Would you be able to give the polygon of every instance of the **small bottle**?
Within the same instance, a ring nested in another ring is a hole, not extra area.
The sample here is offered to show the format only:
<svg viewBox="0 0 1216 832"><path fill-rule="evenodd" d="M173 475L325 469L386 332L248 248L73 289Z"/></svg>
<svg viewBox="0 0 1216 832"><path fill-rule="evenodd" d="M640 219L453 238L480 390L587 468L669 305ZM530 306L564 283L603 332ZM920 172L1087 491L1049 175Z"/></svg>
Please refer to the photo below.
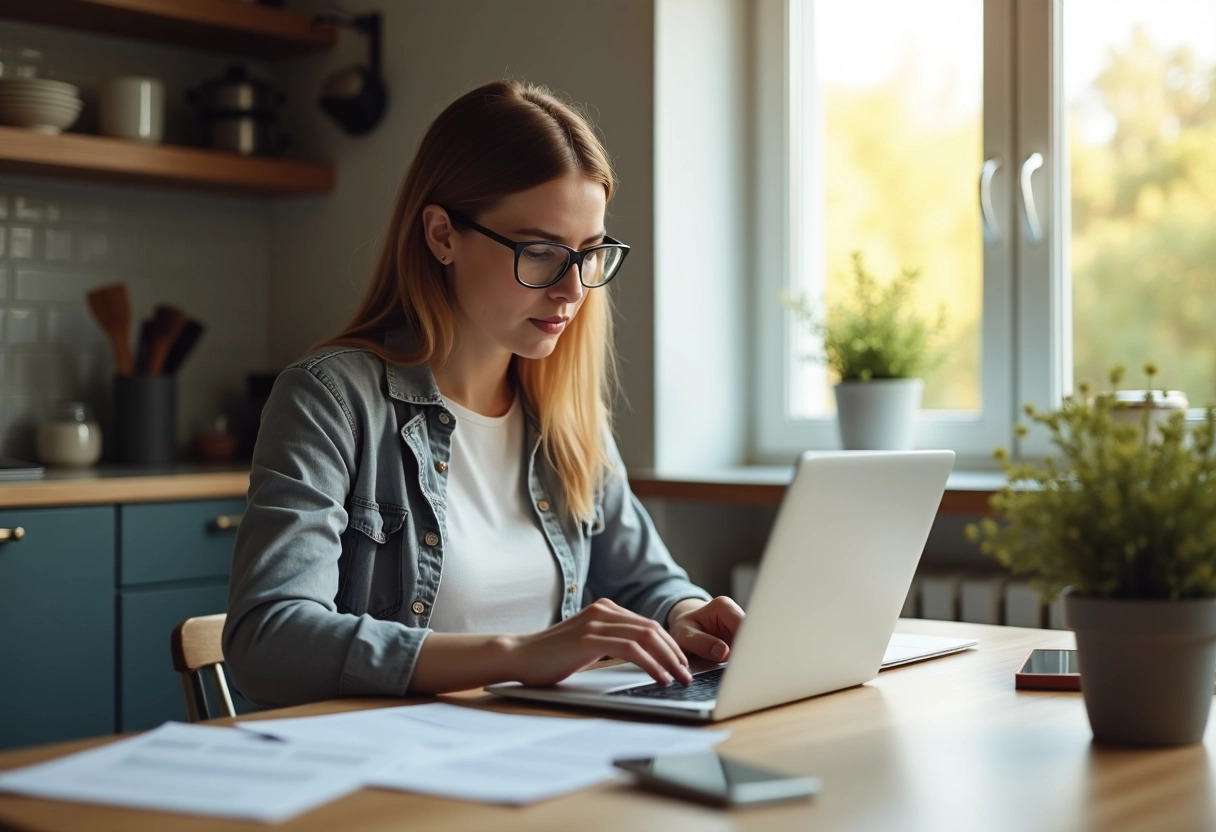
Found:
<svg viewBox="0 0 1216 832"><path fill-rule="evenodd" d="M93 419L86 405L79 402L65 402L56 411L53 417L40 425L37 432L36 443L37 456L42 463L53 467L81 468L95 465L100 458L102 447L100 427Z"/></svg>

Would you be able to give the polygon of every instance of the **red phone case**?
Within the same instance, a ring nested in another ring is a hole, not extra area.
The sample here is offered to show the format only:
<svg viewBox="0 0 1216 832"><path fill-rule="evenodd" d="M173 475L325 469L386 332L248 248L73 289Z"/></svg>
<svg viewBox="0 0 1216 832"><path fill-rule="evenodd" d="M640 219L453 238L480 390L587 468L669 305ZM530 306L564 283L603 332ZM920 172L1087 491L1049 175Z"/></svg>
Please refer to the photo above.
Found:
<svg viewBox="0 0 1216 832"><path fill-rule="evenodd" d="M1039 690L1074 691L1081 691L1081 675L1076 673L1031 673L1023 672L1030 659L1029 653L1015 675L1015 685L1016 689Z"/></svg>

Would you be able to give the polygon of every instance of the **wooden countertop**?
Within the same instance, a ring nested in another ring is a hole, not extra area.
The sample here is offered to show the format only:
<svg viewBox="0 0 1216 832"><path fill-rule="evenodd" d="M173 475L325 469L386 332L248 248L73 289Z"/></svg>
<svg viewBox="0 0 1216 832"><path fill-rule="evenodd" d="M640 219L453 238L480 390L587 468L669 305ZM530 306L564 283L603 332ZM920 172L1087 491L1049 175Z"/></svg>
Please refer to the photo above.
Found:
<svg viewBox="0 0 1216 832"><path fill-rule="evenodd" d="M163 468L101 467L83 470L48 470L42 478L7 481L0 483L0 509L13 508L144 502L223 498L244 498L249 486L249 470L247 466L222 466L184 465Z"/></svg>
<svg viewBox="0 0 1216 832"><path fill-rule="evenodd" d="M43 478L0 482L0 508L142 502L245 497L250 476L247 466L192 466L158 468L101 467L82 471L48 470ZM716 502L741 505L778 505L793 473L789 467L767 466L748 466L700 473L661 473L643 468L630 471L631 487L639 497ZM1002 473L957 471L951 474L940 510L943 514L990 514L988 499L1005 482Z"/></svg>

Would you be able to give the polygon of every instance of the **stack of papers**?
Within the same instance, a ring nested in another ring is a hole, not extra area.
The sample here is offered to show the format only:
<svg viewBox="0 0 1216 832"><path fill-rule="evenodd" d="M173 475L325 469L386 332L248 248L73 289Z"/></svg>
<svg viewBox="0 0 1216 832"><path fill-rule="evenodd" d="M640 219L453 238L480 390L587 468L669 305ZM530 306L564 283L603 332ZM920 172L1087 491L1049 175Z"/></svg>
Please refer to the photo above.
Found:
<svg viewBox="0 0 1216 832"><path fill-rule="evenodd" d="M705 751L728 736L730 732L592 719L519 716L436 703L305 718L243 722L236 729L171 723L136 737L31 767L0 773L0 791L53 799L265 821L281 821L367 786L425 793L484 802L521 804L558 796L617 776L612 759Z"/></svg>
<svg viewBox="0 0 1216 832"><path fill-rule="evenodd" d="M34 766L0 773L0 789L35 797L274 822L296 815L361 788L380 762L380 756L306 743L283 743L255 734L217 727L169 723L136 737Z"/></svg>
<svg viewBox="0 0 1216 832"><path fill-rule="evenodd" d="M367 785L487 802L519 804L555 797L614 777L619 773L610 763L616 758L650 756L661 753L689 753L706 750L728 737L730 732L595 719L518 716L437 703L424 705L353 712L331 716L241 723L239 728L284 739L363 751L390 748L395 750Z"/></svg>

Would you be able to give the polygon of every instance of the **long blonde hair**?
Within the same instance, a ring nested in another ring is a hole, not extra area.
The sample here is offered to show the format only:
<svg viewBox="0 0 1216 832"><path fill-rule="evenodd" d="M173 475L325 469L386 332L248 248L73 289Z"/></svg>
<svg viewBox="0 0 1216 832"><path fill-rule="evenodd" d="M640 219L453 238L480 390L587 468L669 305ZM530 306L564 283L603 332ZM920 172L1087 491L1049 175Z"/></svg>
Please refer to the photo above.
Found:
<svg viewBox="0 0 1216 832"><path fill-rule="evenodd" d="M507 196L573 173L602 184L610 200L615 184L608 156L585 117L544 88L509 79L481 86L457 99L436 118L425 134L398 193L385 244L369 286L350 322L336 335L316 346L348 345L366 349L390 363L412 365L447 360L455 340L452 301L444 271L425 243L422 208L433 203L474 218ZM603 446L615 369L610 299L604 288L589 291L578 314L571 320L550 356L540 359L513 358L516 379L541 425L542 449L561 479L572 516L585 519L592 515L595 491L610 461ZM416 332L417 348L408 354L391 353L378 338L381 329L406 324Z"/></svg>

